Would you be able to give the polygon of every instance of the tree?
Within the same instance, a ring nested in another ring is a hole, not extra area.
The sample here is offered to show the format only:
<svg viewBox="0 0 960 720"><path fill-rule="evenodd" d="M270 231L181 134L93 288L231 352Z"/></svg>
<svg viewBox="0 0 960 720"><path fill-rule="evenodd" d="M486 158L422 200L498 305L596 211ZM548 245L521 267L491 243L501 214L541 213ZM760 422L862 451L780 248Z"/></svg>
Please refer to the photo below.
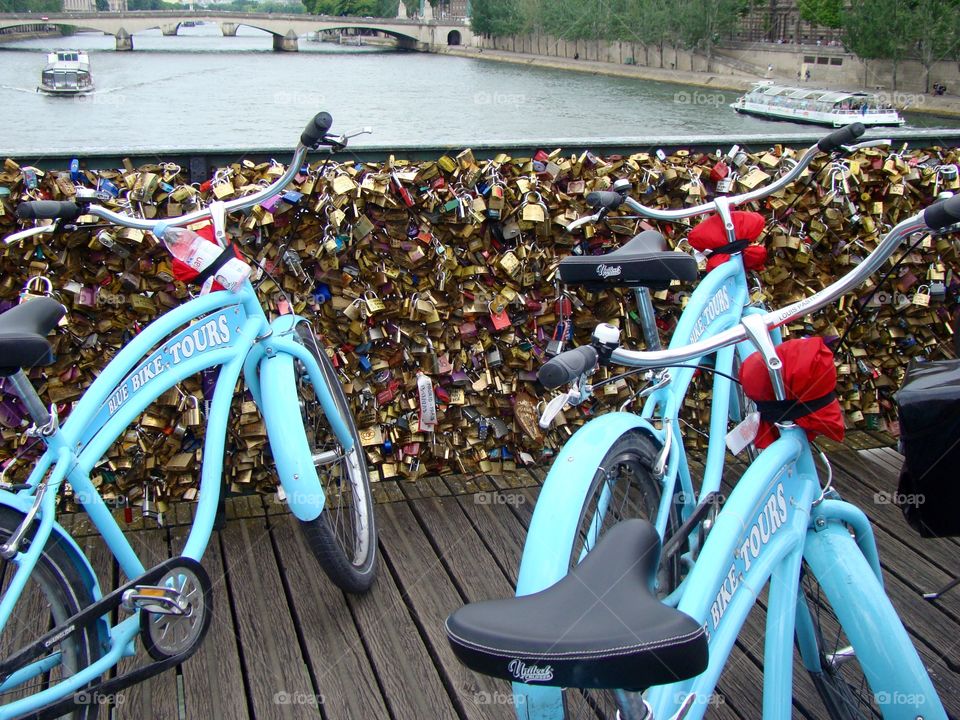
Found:
<svg viewBox="0 0 960 720"><path fill-rule="evenodd" d="M721 37L728 35L734 30L743 14L749 10L750 4L749 0L678 0L674 4L675 9L672 27L684 47L701 50L706 56L708 70L712 60L714 47Z"/></svg>
<svg viewBox="0 0 960 720"><path fill-rule="evenodd" d="M109 4L109 0L96 0L95 5L97 11L109 11L110 9Z"/></svg>
<svg viewBox="0 0 960 720"><path fill-rule="evenodd" d="M867 61L874 59L890 60L893 66L892 89L896 90L898 66L908 55L925 29L914 25L911 8L902 0L854 0L844 12L842 18L846 46L865 61L865 72L864 85L868 86Z"/></svg>
<svg viewBox="0 0 960 720"><path fill-rule="evenodd" d="M930 93L930 71L934 63L943 60L950 60L960 58L960 3L955 0L915 0L912 6L912 25L924 30L918 34L916 49L917 58L924 69L925 92Z"/></svg>
<svg viewBox="0 0 960 720"><path fill-rule="evenodd" d="M843 0L798 0L798 7L800 11L800 17L804 20L818 25L835 28L841 27L843 14Z"/></svg>
<svg viewBox="0 0 960 720"><path fill-rule="evenodd" d="M525 24L518 0L473 0L472 5L473 15L471 25L475 32L495 36L508 36L517 34L523 30Z"/></svg>

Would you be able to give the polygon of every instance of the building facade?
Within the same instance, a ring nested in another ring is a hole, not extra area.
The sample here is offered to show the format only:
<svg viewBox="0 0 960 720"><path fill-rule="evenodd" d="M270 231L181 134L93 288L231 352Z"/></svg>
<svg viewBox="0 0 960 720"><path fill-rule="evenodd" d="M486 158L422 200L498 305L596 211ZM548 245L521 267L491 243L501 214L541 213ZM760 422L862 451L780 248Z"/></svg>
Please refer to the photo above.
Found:
<svg viewBox="0 0 960 720"><path fill-rule="evenodd" d="M815 45L838 45L842 38L841 30L813 24L801 18L797 0L769 0L765 3L754 5L748 13L741 18L738 29L730 38L737 41L781 43Z"/></svg>

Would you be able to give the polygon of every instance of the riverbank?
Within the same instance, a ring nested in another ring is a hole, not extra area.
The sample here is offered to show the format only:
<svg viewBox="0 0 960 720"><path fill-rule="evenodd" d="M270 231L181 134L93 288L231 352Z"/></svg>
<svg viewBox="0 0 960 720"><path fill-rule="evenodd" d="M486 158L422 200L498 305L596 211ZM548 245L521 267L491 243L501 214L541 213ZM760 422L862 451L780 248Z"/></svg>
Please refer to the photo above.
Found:
<svg viewBox="0 0 960 720"><path fill-rule="evenodd" d="M765 79L773 79L788 84L795 84L797 80L783 77L764 78L760 76L745 76L727 75L634 65L626 65L608 62L545 56L485 48L445 47L436 51L441 54L498 61L516 64L601 75L649 80L714 89L742 92L750 88L753 83ZM954 95L938 96L925 94L918 97L923 103L911 102L908 107L898 107L913 112L941 116L960 117L960 98ZM841 90L845 88L831 87L828 82L816 87Z"/></svg>

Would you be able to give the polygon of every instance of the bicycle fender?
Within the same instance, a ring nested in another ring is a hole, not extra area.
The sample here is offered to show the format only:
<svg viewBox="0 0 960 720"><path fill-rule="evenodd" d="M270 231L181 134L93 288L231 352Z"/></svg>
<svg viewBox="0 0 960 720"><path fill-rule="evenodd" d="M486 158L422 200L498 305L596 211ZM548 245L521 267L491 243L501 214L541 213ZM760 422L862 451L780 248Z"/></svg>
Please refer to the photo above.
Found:
<svg viewBox="0 0 960 720"><path fill-rule="evenodd" d="M325 499L312 457L304 429L296 388L293 356L283 353L279 353L272 356L266 355L260 363L259 377L262 392L260 409L265 421L269 440L280 483L286 496L288 506L299 520L310 521L318 517L324 506Z"/></svg>
<svg viewBox="0 0 960 720"><path fill-rule="evenodd" d="M946 714L922 661L889 599L883 590L867 560L843 523L834 520L821 529L815 528L808 532L804 552L804 557L830 602L854 650L884 718L946 718Z"/></svg>
<svg viewBox="0 0 960 720"><path fill-rule="evenodd" d="M626 431L638 429L648 433L658 446L662 446L662 433L646 420L632 413L614 412L597 417L581 427L560 450L551 467L538 498L528 531L521 561L516 592L517 596L535 593L552 585L567 574L569 559L556 551L558 538L572 538L579 522L583 499L595 478L589 469L596 468L616 440Z"/></svg>
<svg viewBox="0 0 960 720"><path fill-rule="evenodd" d="M78 571L85 586L89 589L94 600L99 600L102 596L97 576L85 555L74 539L55 519L51 531L51 541L60 543ZM24 515L28 513L33 503L32 497L23 496L0 490L0 503Z"/></svg>

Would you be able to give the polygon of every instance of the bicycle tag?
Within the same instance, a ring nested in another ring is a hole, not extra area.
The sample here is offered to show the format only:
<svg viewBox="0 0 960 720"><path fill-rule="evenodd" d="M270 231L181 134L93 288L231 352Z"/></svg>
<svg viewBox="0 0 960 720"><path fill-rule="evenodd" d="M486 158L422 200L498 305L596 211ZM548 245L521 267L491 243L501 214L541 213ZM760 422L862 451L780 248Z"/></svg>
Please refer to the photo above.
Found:
<svg viewBox="0 0 960 720"><path fill-rule="evenodd" d="M737 455L741 453L756 437L760 426L760 412L751 412L726 435L726 445L732 454Z"/></svg>

